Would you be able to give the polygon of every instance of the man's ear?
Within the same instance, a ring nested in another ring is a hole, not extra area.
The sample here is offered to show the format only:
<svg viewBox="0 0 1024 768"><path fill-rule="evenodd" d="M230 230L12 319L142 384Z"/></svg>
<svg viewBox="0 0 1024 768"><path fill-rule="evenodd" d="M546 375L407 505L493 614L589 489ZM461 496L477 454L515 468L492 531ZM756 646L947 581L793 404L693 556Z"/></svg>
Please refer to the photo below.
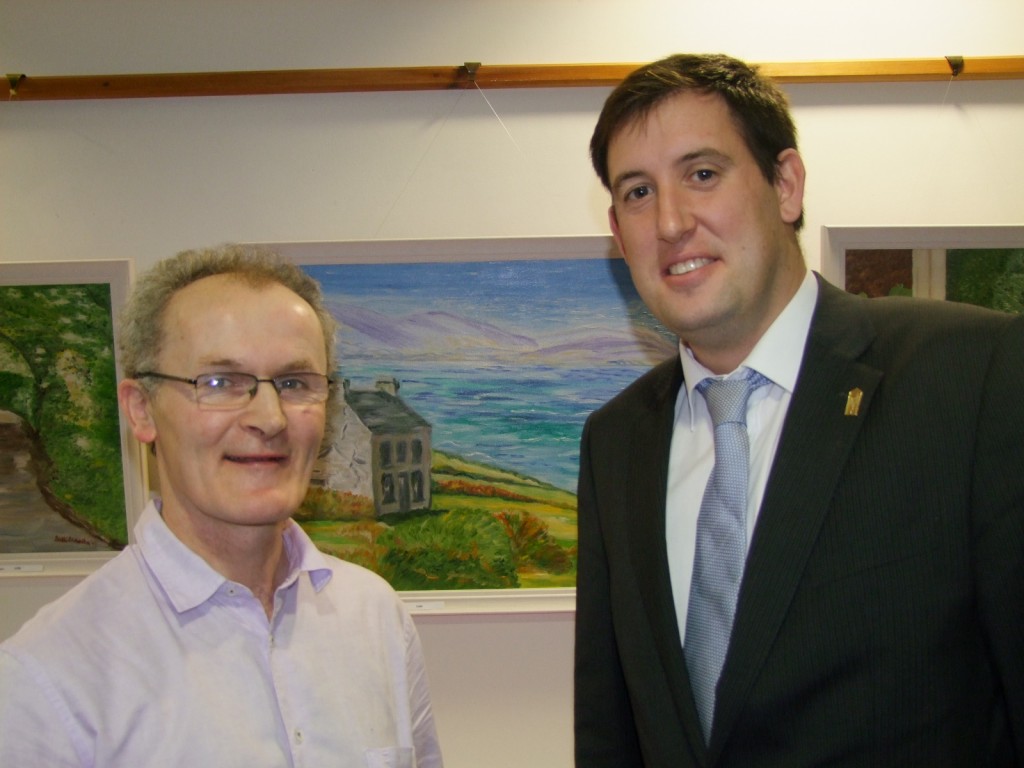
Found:
<svg viewBox="0 0 1024 768"><path fill-rule="evenodd" d="M803 200L806 171L801 157L797 150L791 148L784 150L779 154L776 166L776 179L774 185L778 198L781 219L789 224L793 224L799 219L803 212Z"/></svg>
<svg viewBox="0 0 1024 768"><path fill-rule="evenodd" d="M142 443L153 443L157 436L156 426L152 417L150 399L148 394L137 379L125 379L120 382L117 389L119 405L136 439Z"/></svg>
<svg viewBox="0 0 1024 768"><path fill-rule="evenodd" d="M626 255L615 210L614 205L608 207L608 216L610 229L615 243L621 255L625 258Z"/></svg>

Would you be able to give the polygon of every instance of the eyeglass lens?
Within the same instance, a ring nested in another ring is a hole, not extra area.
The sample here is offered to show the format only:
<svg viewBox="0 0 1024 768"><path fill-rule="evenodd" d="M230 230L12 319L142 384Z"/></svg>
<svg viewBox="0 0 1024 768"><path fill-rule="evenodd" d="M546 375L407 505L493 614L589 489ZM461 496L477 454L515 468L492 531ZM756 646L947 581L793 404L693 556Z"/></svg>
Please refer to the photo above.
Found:
<svg viewBox="0 0 1024 768"><path fill-rule="evenodd" d="M233 372L204 374L197 377L195 387L197 399L200 405L215 407L229 407L242 406L255 396L259 383L264 382L272 384L282 402L298 404L318 403L326 400L329 390L329 379L321 374L303 372L286 374L270 379L260 379L254 375Z"/></svg>

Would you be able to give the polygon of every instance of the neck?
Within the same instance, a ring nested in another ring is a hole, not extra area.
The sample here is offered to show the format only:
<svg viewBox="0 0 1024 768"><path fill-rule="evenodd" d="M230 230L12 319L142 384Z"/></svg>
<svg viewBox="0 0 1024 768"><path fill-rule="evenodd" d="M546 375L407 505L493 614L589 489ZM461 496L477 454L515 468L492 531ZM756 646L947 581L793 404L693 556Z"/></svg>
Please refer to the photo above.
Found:
<svg viewBox="0 0 1024 768"><path fill-rule="evenodd" d="M714 374L721 375L730 373L740 366L778 317L787 307L801 286L807 271L802 259L786 267L779 267L784 270L777 276L775 288L762 296L763 306L757 311L712 328L708 328L683 340L700 363Z"/></svg>
<svg viewBox="0 0 1024 768"><path fill-rule="evenodd" d="M275 591L287 575L289 566L284 547L283 533L290 520L286 520L264 525L241 525L212 521L196 521L194 516L179 514L165 505L163 517L170 530L188 547L201 557L215 570L227 579L247 587L261 603L268 617L272 616Z"/></svg>

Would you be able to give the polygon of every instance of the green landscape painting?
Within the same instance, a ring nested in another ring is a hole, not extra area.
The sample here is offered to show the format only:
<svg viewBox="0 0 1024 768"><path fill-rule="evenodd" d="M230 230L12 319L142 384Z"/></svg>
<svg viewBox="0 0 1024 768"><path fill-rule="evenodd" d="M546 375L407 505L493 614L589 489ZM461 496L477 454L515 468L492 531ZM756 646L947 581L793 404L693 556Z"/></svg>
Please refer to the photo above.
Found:
<svg viewBox="0 0 1024 768"><path fill-rule="evenodd" d="M121 442L116 391L111 290L109 283L51 285L47 284L0 285L0 554L50 552L108 551L123 548L128 541Z"/></svg>
<svg viewBox="0 0 1024 768"><path fill-rule="evenodd" d="M951 249L947 251L947 276L946 299L974 304L1017 314L1024 313L1024 248L1012 249Z"/></svg>

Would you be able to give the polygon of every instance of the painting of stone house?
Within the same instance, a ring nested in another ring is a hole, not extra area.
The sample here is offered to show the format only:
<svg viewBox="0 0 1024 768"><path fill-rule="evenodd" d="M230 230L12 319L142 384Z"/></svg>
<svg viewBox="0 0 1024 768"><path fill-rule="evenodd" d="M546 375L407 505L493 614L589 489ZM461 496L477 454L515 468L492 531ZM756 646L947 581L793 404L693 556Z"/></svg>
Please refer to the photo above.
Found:
<svg viewBox="0 0 1024 768"><path fill-rule="evenodd" d="M372 388L356 389L347 379L343 381L343 402L335 419L331 441L318 460L312 480L313 484L347 492L373 500L376 516L430 509L431 425L398 397L399 381L390 377L379 377Z"/></svg>

